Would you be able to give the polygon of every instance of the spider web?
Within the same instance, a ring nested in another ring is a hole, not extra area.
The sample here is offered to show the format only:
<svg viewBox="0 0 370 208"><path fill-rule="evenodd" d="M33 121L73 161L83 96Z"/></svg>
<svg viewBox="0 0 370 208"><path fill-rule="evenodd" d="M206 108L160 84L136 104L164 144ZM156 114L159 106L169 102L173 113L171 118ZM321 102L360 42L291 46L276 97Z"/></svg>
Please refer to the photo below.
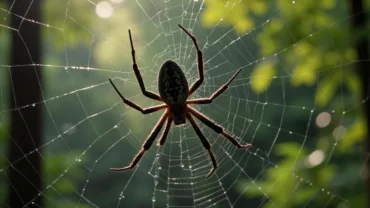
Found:
<svg viewBox="0 0 370 208"><path fill-rule="evenodd" d="M293 39L292 43L267 56L259 56L257 36L265 30L272 18L280 15L278 11L273 11L263 18L258 18L254 28L245 33L239 34L232 28L222 26L223 18L214 27L206 29L200 25L200 16L205 7L205 1L139 1L107 1L103 4L93 1L70 0L58 2L59 6L53 14L55 26L45 20L33 24L40 24L46 35L44 41L46 52L55 51L41 62L32 64L43 67L46 77L43 101L12 109L7 106L6 85L1 83L0 121L6 124L9 112L40 105L44 107L45 128L43 144L30 152L25 152L23 157L18 160L25 160L32 154L41 154L44 166L53 163L49 158L61 158L61 167L48 167L52 170L43 179L44 187L35 198L44 195L49 206L65 203L72 207L243 207L252 204L259 208L268 203L283 207L290 198L277 202L270 194L270 189L258 183L270 169L278 168L279 157L273 153L281 142L292 141L298 145L297 157L289 163L291 169L288 175L278 175L274 181L277 185L282 178L291 177L297 182L290 191L291 195L304 187L312 187L315 191L301 207L311 207L317 199L324 200L327 205L334 202L343 206L349 205L347 200L318 182L314 182L298 173L294 166L301 161L300 155L302 148L312 148L317 130L315 122L319 114L325 112L344 119L348 113L360 108L367 100L349 105L343 99L345 90L341 88L339 92L343 111L338 112L336 108L320 109L315 105L315 95L321 77L332 75L322 69L318 69L316 83L310 89L293 87L289 82L293 75L291 69L285 67L272 79L270 88L259 94L251 90L253 79L252 72L259 63L269 61L279 65L283 56L295 49L306 39L325 36L335 49L336 44L331 35L320 30L305 34L305 38ZM195 98L208 97L220 86L226 82L239 67L243 67L242 71L226 91L210 105L194 106L200 111L225 128L243 144L250 143L254 146L247 150L236 149L230 142L199 122L201 129L212 145L219 167L211 178L204 179L212 167L208 155L189 124L171 129L165 145L159 148L153 145L136 168L131 171L116 173L110 172L109 168L126 166L138 151L161 113L144 116L123 104L109 83L108 78L112 78L123 94L144 107L159 104L143 97L131 67L131 58L127 29L131 29L137 56L137 61L147 89L157 93L157 73L162 63L169 59L176 61L183 69L190 84L197 79L196 52L190 39L176 25L181 24L194 34L204 55L205 81L195 94ZM6 32L21 29L9 27L7 21L13 15L11 7L3 6L0 10L5 19L0 28ZM329 165L338 144L337 140L328 140L332 150L325 158L324 164ZM14 66L8 66L6 60L1 59L0 68L6 80L10 77L8 73ZM348 16L331 24L327 28L340 28L354 17ZM5 183L11 183L5 174L13 165L8 162L0 171ZM346 62L332 66L339 73L347 69L340 66L353 65L358 62ZM247 197L246 192L256 186L261 197ZM93 24L86 22L83 15L93 16ZM289 24L280 33L290 36ZM75 41L71 36L75 31L82 31ZM114 7L112 18L101 18L110 15L109 5ZM59 52L52 48L51 42L57 42ZM224 1L236 7L242 2ZM7 161L7 154L1 153L3 160ZM249 182L240 188L241 181ZM99 17L99 8L105 8ZM26 206L35 203L29 200ZM301 3L292 1L292 5ZM25 21L34 21L23 17ZM297 102L303 97L305 101ZM78 46L86 42L86 46Z"/></svg>

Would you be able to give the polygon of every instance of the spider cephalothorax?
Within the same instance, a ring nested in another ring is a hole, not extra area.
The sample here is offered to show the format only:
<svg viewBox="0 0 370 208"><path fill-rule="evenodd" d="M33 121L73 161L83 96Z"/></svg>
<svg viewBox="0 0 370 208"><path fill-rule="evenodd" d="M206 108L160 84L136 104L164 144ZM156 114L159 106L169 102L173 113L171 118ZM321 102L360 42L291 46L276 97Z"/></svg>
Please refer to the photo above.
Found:
<svg viewBox="0 0 370 208"><path fill-rule="evenodd" d="M207 176L211 176L217 167L216 159L212 152L210 144L203 134L192 116L194 116L217 133L224 136L238 148L247 148L251 146L250 144L242 145L237 141L224 129L219 125L195 109L189 106L189 104L209 104L217 97L225 91L241 70L240 67L227 83L223 85L218 89L208 98L188 99L196 89L197 90L204 80L204 74L202 53L199 48L195 37L180 25L179 26L192 40L197 52L197 61L199 77L189 88L187 80L179 65L173 61L169 60L162 65L158 76L158 85L159 95L146 90L140 72L136 63L135 53L130 30L129 33L130 42L132 51L131 51L133 62L133 69L139 83L142 92L146 97L166 103L143 109L138 105L124 97L116 87L111 79L108 79L125 104L145 114L152 113L162 109L167 109L161 117L144 143L141 149L128 166L120 168L110 168L114 171L122 171L132 169L139 161L143 155L150 147L166 122L165 128L159 140L159 145L163 145L169 132L172 122L176 125L185 124L187 119L190 123L211 157L213 168Z"/></svg>

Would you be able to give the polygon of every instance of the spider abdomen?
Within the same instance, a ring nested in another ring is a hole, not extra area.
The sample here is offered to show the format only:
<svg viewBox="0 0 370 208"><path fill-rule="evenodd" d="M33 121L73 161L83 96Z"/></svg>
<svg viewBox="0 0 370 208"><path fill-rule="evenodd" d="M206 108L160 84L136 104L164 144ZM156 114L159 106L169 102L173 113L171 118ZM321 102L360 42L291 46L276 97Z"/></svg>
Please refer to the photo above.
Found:
<svg viewBox="0 0 370 208"><path fill-rule="evenodd" d="M173 61L167 60L161 67L158 77L158 89L161 97L164 102L170 106L177 105L185 103L188 96L189 91L188 84L187 80L183 72L178 64Z"/></svg>

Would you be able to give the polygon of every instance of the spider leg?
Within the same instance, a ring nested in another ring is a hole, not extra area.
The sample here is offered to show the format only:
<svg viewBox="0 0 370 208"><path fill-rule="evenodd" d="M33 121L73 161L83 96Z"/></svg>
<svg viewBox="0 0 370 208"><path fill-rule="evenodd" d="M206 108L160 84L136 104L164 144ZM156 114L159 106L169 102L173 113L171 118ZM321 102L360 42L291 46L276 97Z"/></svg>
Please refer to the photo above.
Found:
<svg viewBox="0 0 370 208"><path fill-rule="evenodd" d="M242 68L239 68L229 80L229 81L220 87L208 98L204 98L194 99L186 101L187 104L208 104L210 103L227 89L228 89L229 84L233 81L240 72Z"/></svg>
<svg viewBox="0 0 370 208"><path fill-rule="evenodd" d="M166 108L167 105L165 104L157 105L152 107L146 108L144 108L144 109L135 103L125 98L119 91L111 79L109 79L109 80L113 87L125 104L129 105L131 107L143 113L143 114L147 114L155 112L162 109Z"/></svg>
<svg viewBox="0 0 370 208"><path fill-rule="evenodd" d="M112 168L109 170L116 171L122 171L134 168L135 166L140 160L146 151L149 150L155 139L159 133L165 122L168 116L168 111L166 111L161 117L157 123L154 127L150 134L142 146L142 148L139 152L133 159L132 161L128 166L120 168Z"/></svg>
<svg viewBox="0 0 370 208"><path fill-rule="evenodd" d="M158 95L150 91L147 91L145 88L145 86L140 72L137 65L136 60L135 51L132 39L131 32L132 31L128 30L129 34L130 43L131 47L131 52L132 56L133 64L132 66L136 77L140 86L141 92L142 90L143 95L147 97L158 101L162 101L161 97Z"/></svg>
<svg viewBox="0 0 370 208"><path fill-rule="evenodd" d="M159 141L158 145L163 145L165 142L170 129L171 125L173 121L172 117L170 115L167 119L167 122L164 130Z"/></svg>
<svg viewBox="0 0 370 208"><path fill-rule="evenodd" d="M188 31L183 27L179 24L178 25L192 40L195 47L197 51L197 56L198 74L199 78L193 83L189 90L189 96L196 90L197 90L199 86L203 83L204 79L204 72L203 59L203 55L201 51L198 46L196 38Z"/></svg>
<svg viewBox="0 0 370 208"><path fill-rule="evenodd" d="M208 141L205 137L203 133L201 131L199 127L194 120L192 116L188 113L187 112L186 116L202 143L205 149L207 150L212 162L213 167L210 172L206 177L208 178L209 177L213 174L217 167L217 164L216 159L211 149L211 147Z"/></svg>
<svg viewBox="0 0 370 208"><path fill-rule="evenodd" d="M232 143L238 148L247 148L251 147L251 144L247 144L243 145L241 144L227 132L219 125L213 121L208 118L208 117L196 110L188 106L188 109L192 115L193 115L205 124L216 132L216 133L221 134L224 136Z"/></svg>

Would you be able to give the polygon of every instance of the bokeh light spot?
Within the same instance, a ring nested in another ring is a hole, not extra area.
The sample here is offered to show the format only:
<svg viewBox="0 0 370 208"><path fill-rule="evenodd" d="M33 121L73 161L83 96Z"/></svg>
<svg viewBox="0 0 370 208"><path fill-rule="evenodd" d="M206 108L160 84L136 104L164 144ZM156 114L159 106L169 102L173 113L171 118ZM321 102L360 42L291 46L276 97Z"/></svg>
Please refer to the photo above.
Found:
<svg viewBox="0 0 370 208"><path fill-rule="evenodd" d="M125 0L110 0L110 2L117 4L121 3Z"/></svg>
<svg viewBox="0 0 370 208"><path fill-rule="evenodd" d="M342 125L337 126L335 129L334 128L332 135L333 133L333 137L337 140L340 140L346 133L346 128Z"/></svg>
<svg viewBox="0 0 370 208"><path fill-rule="evenodd" d="M306 161L306 165L309 167L314 167L320 164L324 161L325 155L325 153L321 150L317 150L313 152L307 157Z"/></svg>
<svg viewBox="0 0 370 208"><path fill-rule="evenodd" d="M96 14L101 18L106 19L112 16L113 10L113 6L112 8L111 4L106 1L103 1L99 3L96 6Z"/></svg>
<svg viewBox="0 0 370 208"><path fill-rule="evenodd" d="M319 128L323 128L329 125L331 121L331 115L327 112L323 112L319 114L316 118L316 124Z"/></svg>

